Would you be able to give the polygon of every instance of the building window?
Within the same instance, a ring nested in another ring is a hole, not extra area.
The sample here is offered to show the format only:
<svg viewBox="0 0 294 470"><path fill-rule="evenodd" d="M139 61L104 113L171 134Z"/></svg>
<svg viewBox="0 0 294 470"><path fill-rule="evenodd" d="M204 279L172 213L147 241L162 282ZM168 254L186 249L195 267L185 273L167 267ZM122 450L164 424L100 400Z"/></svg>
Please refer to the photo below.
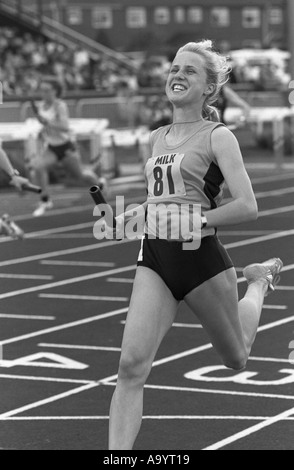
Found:
<svg viewBox="0 0 294 470"><path fill-rule="evenodd" d="M126 19L127 27L130 28L142 28L146 27L147 23L147 13L146 8L142 7L129 7L131 8L127 8L126 15Z"/></svg>
<svg viewBox="0 0 294 470"><path fill-rule="evenodd" d="M93 28L98 29L109 29L113 27L113 14L111 9L109 8L96 7L92 9L92 24Z"/></svg>
<svg viewBox="0 0 294 470"><path fill-rule="evenodd" d="M242 14L243 18L242 22L244 28L260 28L261 26L261 10L258 8L244 8Z"/></svg>
<svg viewBox="0 0 294 470"><path fill-rule="evenodd" d="M211 11L211 22L213 26L218 27L229 27L230 25L230 10L227 8L222 8L224 7L220 8L213 8Z"/></svg>
<svg viewBox="0 0 294 470"><path fill-rule="evenodd" d="M77 25L81 25L83 22L83 12L81 8L79 7L69 7L67 11L68 23L68 24L73 26Z"/></svg>
<svg viewBox="0 0 294 470"><path fill-rule="evenodd" d="M175 22L180 24L185 23L186 19L186 14L185 9L181 7L177 7L175 10Z"/></svg>
<svg viewBox="0 0 294 470"><path fill-rule="evenodd" d="M155 9L154 18L154 20L156 24L165 25L170 23L170 9L168 8L160 7Z"/></svg>
<svg viewBox="0 0 294 470"><path fill-rule="evenodd" d="M270 13L269 21L271 25L281 25L283 22L283 10L280 8L271 8Z"/></svg>
<svg viewBox="0 0 294 470"><path fill-rule="evenodd" d="M188 18L190 23L198 24L203 22L203 9L198 7L190 7L188 11Z"/></svg>

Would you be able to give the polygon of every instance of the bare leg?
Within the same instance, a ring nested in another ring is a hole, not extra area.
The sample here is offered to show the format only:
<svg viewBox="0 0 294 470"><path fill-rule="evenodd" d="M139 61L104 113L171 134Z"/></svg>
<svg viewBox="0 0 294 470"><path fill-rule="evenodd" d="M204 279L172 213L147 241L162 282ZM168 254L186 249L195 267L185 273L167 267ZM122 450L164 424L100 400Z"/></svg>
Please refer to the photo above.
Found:
<svg viewBox="0 0 294 470"><path fill-rule="evenodd" d="M41 197L49 196L49 178L48 171L50 167L57 163L57 159L55 155L51 152L46 149L43 155L36 163L35 168L34 166L35 174L36 184L42 188L42 192Z"/></svg>
<svg viewBox="0 0 294 470"><path fill-rule="evenodd" d="M66 170L73 178L86 184L89 186L97 185L99 181L99 177L91 169L84 171L80 162L79 154L77 152L67 151L67 157L63 161L64 166Z"/></svg>
<svg viewBox="0 0 294 470"><path fill-rule="evenodd" d="M177 312L178 304L160 277L154 272L148 268L138 267L131 303L124 334L117 385L112 401L110 413L109 450L128 450L132 449L141 425L143 409L143 389L150 372L154 358L163 338L172 325Z"/></svg>
<svg viewBox="0 0 294 470"><path fill-rule="evenodd" d="M250 285L247 291L245 298L238 303L237 278L234 268L222 273L200 286L189 294L185 300L194 313L196 314L207 331L213 344L227 367L238 370L245 368L249 356L255 339L259 323L263 305L264 297L268 287L266 282L260 281Z"/></svg>

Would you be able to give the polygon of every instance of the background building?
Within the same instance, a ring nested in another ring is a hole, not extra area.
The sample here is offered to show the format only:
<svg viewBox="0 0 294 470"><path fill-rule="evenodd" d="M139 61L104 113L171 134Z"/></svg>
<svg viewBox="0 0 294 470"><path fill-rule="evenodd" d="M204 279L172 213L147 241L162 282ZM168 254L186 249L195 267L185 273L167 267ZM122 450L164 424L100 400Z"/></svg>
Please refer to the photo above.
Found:
<svg viewBox="0 0 294 470"><path fill-rule="evenodd" d="M43 2L43 8L46 13L70 27L99 41L110 47L123 51L147 50L162 51L173 48L186 41L207 37L223 43L225 47L234 49L244 47L267 47L271 46L286 47L287 37L286 0L111 0L88 0L84 2L80 0L54 0L50 2Z"/></svg>

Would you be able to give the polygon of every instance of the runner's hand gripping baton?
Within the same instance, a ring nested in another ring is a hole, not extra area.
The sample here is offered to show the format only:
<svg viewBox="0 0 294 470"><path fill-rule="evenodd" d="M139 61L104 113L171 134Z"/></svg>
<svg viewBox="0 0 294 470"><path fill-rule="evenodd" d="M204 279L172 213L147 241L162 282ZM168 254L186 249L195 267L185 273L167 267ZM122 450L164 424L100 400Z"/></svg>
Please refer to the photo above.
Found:
<svg viewBox="0 0 294 470"><path fill-rule="evenodd" d="M27 184L22 185L22 190L24 191L33 192L31 193L41 194L42 190L39 186L36 186L30 183L25 183Z"/></svg>
<svg viewBox="0 0 294 470"><path fill-rule="evenodd" d="M90 194L94 201L96 205L104 204L105 205L109 207L109 212L113 213L112 212L112 208L106 201L99 186L97 185L96 185L90 188ZM114 216L113 215L112 222L114 231L115 231L117 224L117 222ZM102 211L102 217L105 217L106 214L105 211ZM120 240L122 239L118 239L118 241Z"/></svg>

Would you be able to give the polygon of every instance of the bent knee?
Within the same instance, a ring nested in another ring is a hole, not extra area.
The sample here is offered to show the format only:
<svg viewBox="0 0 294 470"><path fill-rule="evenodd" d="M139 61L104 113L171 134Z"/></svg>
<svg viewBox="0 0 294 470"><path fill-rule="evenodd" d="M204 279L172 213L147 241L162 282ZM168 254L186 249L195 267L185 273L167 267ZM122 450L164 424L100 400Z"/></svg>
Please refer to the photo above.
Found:
<svg viewBox="0 0 294 470"><path fill-rule="evenodd" d="M245 352L244 354L237 355L233 357L227 358L229 359L224 360L224 365L229 369L231 369L235 371L241 371L245 369L247 365L248 360L248 356Z"/></svg>
<svg viewBox="0 0 294 470"><path fill-rule="evenodd" d="M141 357L138 355L129 353L131 354L126 354L122 356L120 362L119 367L119 371L118 375L119 379L124 380L130 381L138 383L145 383L149 374L151 369L151 365L148 359Z"/></svg>

